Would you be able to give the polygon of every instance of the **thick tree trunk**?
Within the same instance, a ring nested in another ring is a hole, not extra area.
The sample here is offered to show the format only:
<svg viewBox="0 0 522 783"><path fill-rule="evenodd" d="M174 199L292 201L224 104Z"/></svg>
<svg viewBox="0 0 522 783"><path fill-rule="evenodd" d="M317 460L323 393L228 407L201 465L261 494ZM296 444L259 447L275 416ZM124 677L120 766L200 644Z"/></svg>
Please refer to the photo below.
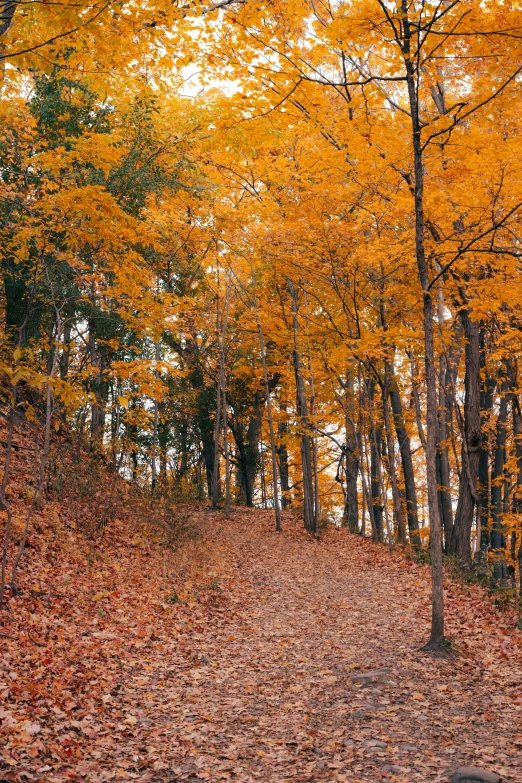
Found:
<svg viewBox="0 0 522 783"><path fill-rule="evenodd" d="M471 534L474 511L477 500L477 485L480 454L482 446L480 404L480 362L479 339L479 324L471 319L469 310L463 310L461 315L466 339L465 358L465 394L462 448L462 467L459 485L459 497L449 551L457 556L460 563L467 566L471 561Z"/></svg>

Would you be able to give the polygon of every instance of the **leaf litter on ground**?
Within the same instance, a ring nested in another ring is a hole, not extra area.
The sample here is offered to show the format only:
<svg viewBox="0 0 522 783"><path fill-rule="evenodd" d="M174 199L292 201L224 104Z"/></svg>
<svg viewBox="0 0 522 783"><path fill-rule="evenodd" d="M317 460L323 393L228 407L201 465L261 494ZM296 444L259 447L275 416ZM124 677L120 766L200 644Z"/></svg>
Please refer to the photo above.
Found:
<svg viewBox="0 0 522 783"><path fill-rule="evenodd" d="M11 596L3 618L0 663L0 780L44 783L126 781L173 783L184 781L347 781L351 783L447 781L457 766L473 765L495 770L510 783L522 782L522 635L510 611L500 611L482 587L447 581L446 590L449 633L458 654L434 658L419 650L429 633L429 572L426 566L333 527L315 541L304 533L300 519L285 513L283 533L275 533L269 511L234 509L230 522L200 506L189 512L200 536L174 551L143 525L114 520L97 539L80 534L52 503L38 516L20 578L20 594Z"/></svg>

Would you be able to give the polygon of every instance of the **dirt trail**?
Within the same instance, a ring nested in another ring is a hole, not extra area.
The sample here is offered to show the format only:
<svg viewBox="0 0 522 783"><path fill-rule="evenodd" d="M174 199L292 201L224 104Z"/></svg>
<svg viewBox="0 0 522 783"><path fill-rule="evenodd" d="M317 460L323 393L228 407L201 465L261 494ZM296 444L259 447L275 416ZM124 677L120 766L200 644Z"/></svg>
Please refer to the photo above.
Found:
<svg viewBox="0 0 522 783"><path fill-rule="evenodd" d="M428 570L397 555L391 562L385 550L336 530L318 542L307 539L297 522L286 521L283 535L272 532L269 514L236 512L214 538L222 553L224 576L208 587L215 592L216 605L207 622L190 631L190 623L175 644L149 649L140 672L135 667L112 697L112 707L130 715L127 733L120 734L111 751L115 779L161 782L208 780L259 781L445 781L460 764L473 764L500 772L510 783L522 782L521 632L507 629L509 618L495 609L479 588L449 587L448 612L464 619L450 622L449 635L454 636L461 655L453 659L436 659L417 651L428 634L429 606ZM358 686L353 677L365 671L386 668L381 681ZM106 769L108 760L104 753L100 761Z"/></svg>

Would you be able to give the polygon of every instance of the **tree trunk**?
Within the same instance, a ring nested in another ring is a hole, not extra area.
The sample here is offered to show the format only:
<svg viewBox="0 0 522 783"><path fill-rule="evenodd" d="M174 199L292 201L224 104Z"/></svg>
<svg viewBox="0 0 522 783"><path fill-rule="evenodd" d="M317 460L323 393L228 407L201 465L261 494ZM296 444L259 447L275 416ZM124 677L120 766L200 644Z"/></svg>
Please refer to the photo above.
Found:
<svg viewBox="0 0 522 783"><path fill-rule="evenodd" d="M72 325L70 319L64 324L63 331L63 346L60 358L60 377L62 381L66 381L68 376L70 357L70 346L72 329Z"/></svg>
<svg viewBox="0 0 522 783"><path fill-rule="evenodd" d="M348 527L349 531L353 533L359 533L358 510L358 497L357 482L359 470L359 449L357 435L353 421L346 414L345 419L345 444L344 448L345 464L345 481L346 485L345 494L345 501L343 513L343 525Z"/></svg>
<svg viewBox="0 0 522 783"><path fill-rule="evenodd" d="M371 499L373 510L373 518L375 527L374 532L376 540L383 542L383 513L384 509L382 500L381 474L380 469L382 432L381 426L376 421L375 408L374 410L375 382L371 378L368 383L368 394L370 426L369 434L370 444L371 495Z"/></svg>
<svg viewBox="0 0 522 783"><path fill-rule="evenodd" d="M504 509L503 504L503 499L505 483L506 448L507 432L508 403L507 384L504 379L500 392L500 403L496 426L495 443L491 488L492 525L491 538L491 545L496 555L494 563L494 573L496 581L501 584L505 577L505 566L504 555L501 551L506 545L502 522Z"/></svg>
<svg viewBox="0 0 522 783"><path fill-rule="evenodd" d="M417 549L422 545L418 531L419 527L415 477L411 449L411 444L404 419L402 403L398 386L391 364L386 362L386 384L389 394L395 428L400 451L406 501L407 518L410 541L413 547Z"/></svg>
<svg viewBox="0 0 522 783"><path fill-rule="evenodd" d="M513 391L511 397L514 447L516 460L516 484L514 492L513 505L513 511L522 516L522 411L518 395ZM518 550L516 554L518 558L519 592L518 600L519 608L519 626L521 618L520 614L522 609L522 585L521 581L522 565L522 530L518 530ZM510 371L510 379L512 389L517 389L513 364L511 361L507 364Z"/></svg>
<svg viewBox="0 0 522 783"><path fill-rule="evenodd" d="M313 434L311 439L312 445L313 478L314 480L314 524L316 528L319 524L320 512L319 478L318 459L318 451L316 409L316 400L312 358L312 354L310 349L309 332L309 323L308 300L306 287L306 283L304 286L304 296L306 315L306 329L308 348L308 376L311 398L310 403L310 407L313 430Z"/></svg>
<svg viewBox="0 0 522 783"><path fill-rule="evenodd" d="M226 519L230 519L231 507L230 469L230 460L228 436L228 414L226 386L226 379L223 362L221 370L221 381L223 400L223 434L225 465L225 515Z"/></svg>
<svg viewBox="0 0 522 783"><path fill-rule="evenodd" d="M263 372L269 429L272 468L273 490L273 497L276 526L277 531L281 531L281 517L279 501L278 481L277 460L276 447L270 393L266 361L265 344L261 324L257 316L257 321L260 349Z"/></svg>
<svg viewBox="0 0 522 783"><path fill-rule="evenodd" d="M301 434L301 456L303 487L303 512L305 529L311 534L315 534L317 529L315 514L315 510L313 486L313 471L309 416L298 339L299 329L296 292L291 280L287 277L287 284L292 302L294 340L294 347L292 354L295 374L297 411L300 422Z"/></svg>
<svg viewBox="0 0 522 783"><path fill-rule="evenodd" d="M486 360L487 355L486 344L486 334L485 329L481 327L479 335L481 384L480 400L482 439L481 449L479 457L477 492L480 498L480 507L481 511L478 521L479 526L478 535L480 551L483 556L490 545L490 528L491 518L490 495L490 439L487 426L493 409L495 382L488 370Z"/></svg>
<svg viewBox="0 0 522 783"><path fill-rule="evenodd" d="M423 157L417 86L411 46L412 33L407 0L402 0L401 7L403 14L403 39L402 43L412 125L413 154L415 185L414 191L415 211L415 251L419 280L423 294L423 317L427 407L426 460L426 470L430 527L431 564L432 576L432 619L430 639L427 646L431 649L440 647L444 641L444 599L441 525L438 504L438 493L436 469L436 461L438 434L437 410L438 404L437 398L433 320L434 311L432 293L430 289L429 271L425 253L424 182Z"/></svg>
<svg viewBox="0 0 522 783"><path fill-rule="evenodd" d="M279 408L282 415L278 422L278 434L279 442L277 449L279 468L279 472L281 487L281 506L283 510L287 509L291 503L289 477L288 449L285 441L288 431L288 424L286 418L287 407L285 403L281 402Z"/></svg>
<svg viewBox="0 0 522 783"><path fill-rule="evenodd" d="M159 412L159 403L157 391L156 390L154 398L153 427L153 431L151 455L151 492L154 493L157 481L157 458L158 436ZM154 375L157 382L159 378L158 364L160 359L160 342L158 339L155 344L155 357L156 367L154 371Z"/></svg>
<svg viewBox="0 0 522 783"><path fill-rule="evenodd" d="M93 333L94 327L90 325L88 342L91 367L96 370L95 376L90 385L94 393L94 401L91 407L91 420L90 424L91 444L91 451L99 451L103 446L103 440L105 425L105 413L107 397L107 385L105 379L105 371L107 363L106 352L105 347L97 344L97 339Z"/></svg>
<svg viewBox="0 0 522 783"><path fill-rule="evenodd" d="M214 469L214 455L215 451L214 446L215 441L210 426L202 425L200 429L203 459L205 467L205 474L208 498L212 498ZM211 424L207 420L207 425ZM219 472L219 465L217 469Z"/></svg>
<svg viewBox="0 0 522 783"><path fill-rule="evenodd" d="M478 498L477 491L478 470L482 445L481 428L480 403L481 392L480 373L479 324L471 319L469 310L465 309L461 314L466 341L465 356L465 388L464 419L462 437L462 467L459 485L459 497L449 551L456 556L462 565L468 566L471 561L471 533L475 506Z"/></svg>
<svg viewBox="0 0 522 783"><path fill-rule="evenodd" d="M439 489L439 506L444 533L445 551L448 552L453 530L453 513L450 486L450 466L448 442L451 436L451 425L453 405L453 396L451 390L453 386L451 376L453 372L452 361L452 353L449 357L442 355L440 360L439 375L439 405L438 418L439 430L437 456L437 470Z"/></svg>
<svg viewBox="0 0 522 783"><path fill-rule="evenodd" d="M387 453L385 462L392 489L392 494L395 523L399 542L404 546L407 542L406 533L402 511L401 501L397 479L395 465L395 452L388 405L388 392L385 381L382 397L384 423L386 435Z"/></svg>
<svg viewBox="0 0 522 783"><path fill-rule="evenodd" d="M212 509L216 510L220 494L220 470L219 447L219 440L221 424L221 407L222 399L221 376L221 368L219 372L216 390L216 407L214 431L214 445L213 466L211 504Z"/></svg>

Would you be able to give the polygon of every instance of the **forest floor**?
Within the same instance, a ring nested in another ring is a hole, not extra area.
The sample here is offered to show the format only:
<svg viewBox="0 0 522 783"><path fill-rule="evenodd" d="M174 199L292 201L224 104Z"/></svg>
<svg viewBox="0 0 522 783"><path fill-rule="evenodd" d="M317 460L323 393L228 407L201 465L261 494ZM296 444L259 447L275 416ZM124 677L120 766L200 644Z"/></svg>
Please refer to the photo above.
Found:
<svg viewBox="0 0 522 783"><path fill-rule="evenodd" d="M275 533L269 512L234 510L230 521L199 507L192 516L201 533L188 547L171 554L152 536L115 523L96 541L75 533L56 512L47 525L40 517L24 566L20 596L13 596L0 633L0 781L102 783L111 780L165 783L208 781L346 781L350 783L446 781L457 766L471 764L499 772L508 783L522 782L522 636L510 611L500 610L481 587L447 582L448 631L456 654L437 658L419 651L429 632L429 568L341 530L329 529L316 541L306 536L299 520L285 514L283 533Z"/></svg>

